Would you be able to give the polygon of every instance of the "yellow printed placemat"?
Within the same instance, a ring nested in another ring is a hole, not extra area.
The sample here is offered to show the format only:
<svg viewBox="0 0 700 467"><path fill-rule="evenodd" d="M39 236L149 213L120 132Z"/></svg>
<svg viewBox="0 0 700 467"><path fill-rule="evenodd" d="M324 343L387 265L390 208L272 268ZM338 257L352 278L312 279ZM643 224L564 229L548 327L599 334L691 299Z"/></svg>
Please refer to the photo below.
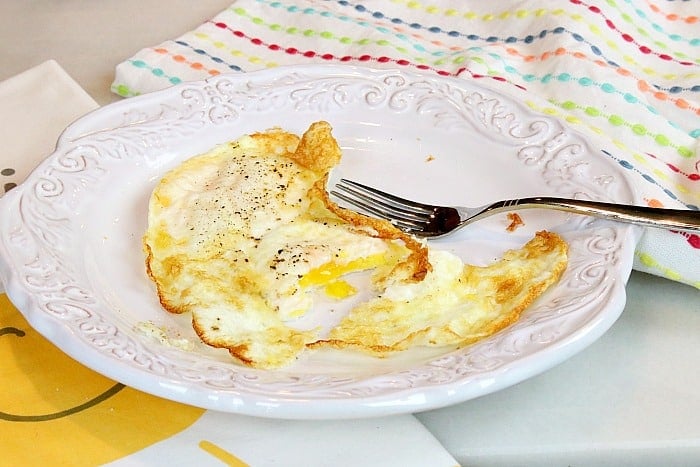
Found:
<svg viewBox="0 0 700 467"><path fill-rule="evenodd" d="M83 366L63 353L34 330L3 293L0 299L0 373L3 388L0 392L0 436L4 444L3 459L12 459L16 465L44 465L69 464L97 465L123 457L169 437L189 426L203 414L204 410L152 396L117 383Z"/></svg>
<svg viewBox="0 0 700 467"><path fill-rule="evenodd" d="M0 294L0 379L0 437L3 441L3 459L11 461L13 465L100 465L129 466L133 465L264 466L324 466L385 465L455 467L457 462L414 416L408 415L373 419L326 421L301 421L265 419L208 411L149 395L103 377L68 357L34 330L4 294Z"/></svg>

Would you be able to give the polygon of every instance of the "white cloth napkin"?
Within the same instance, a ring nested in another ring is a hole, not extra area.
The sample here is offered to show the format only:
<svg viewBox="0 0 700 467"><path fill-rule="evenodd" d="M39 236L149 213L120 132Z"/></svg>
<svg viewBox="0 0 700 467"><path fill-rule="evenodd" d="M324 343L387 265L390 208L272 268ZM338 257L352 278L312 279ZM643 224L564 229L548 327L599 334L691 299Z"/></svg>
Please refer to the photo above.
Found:
<svg viewBox="0 0 700 467"><path fill-rule="evenodd" d="M411 415L343 421L303 421L269 420L208 411L193 424L178 434L117 461L114 465L221 465L222 461L230 465L273 466L299 466L344 465L384 466L389 465L450 467L458 464L426 428ZM0 175L4 188L1 195L15 184L19 184L38 163L52 152L56 141L63 129L75 119L98 106L54 60L47 62L0 83L0 137L4 148L0 155ZM5 426L9 433L11 438L11 426ZM23 422L3 422L9 424Z"/></svg>
<svg viewBox="0 0 700 467"><path fill-rule="evenodd" d="M0 111L2 115L0 129L0 140L2 144L0 155L0 196L23 180L40 161L52 152L60 133L68 124L82 115L97 108L98 104L54 61L50 60L4 81L0 82Z"/></svg>
<svg viewBox="0 0 700 467"><path fill-rule="evenodd" d="M697 6L694 2L665 2L660 6L651 3L570 1L562 4L542 0L489 2L457 0L370 2L323 2L304 0L287 3L268 0L238 0L217 16L181 36L139 51L117 67L112 91L126 97L153 91L184 81L201 79L220 73L238 73L284 65L304 63L335 63L418 70L476 79L485 86L497 88L526 103L535 111L559 117L600 144L600 156L620 165L640 194L638 202L654 206L697 210L700 205L700 105L698 81L699 49ZM634 268L700 288L700 235L648 229L637 247Z"/></svg>
<svg viewBox="0 0 700 467"><path fill-rule="evenodd" d="M161 465L174 466L211 465L214 458L236 467L248 465L252 467L276 466L293 467L330 466L355 466L458 467L457 463L415 417L410 415L346 421L300 421L276 420L239 416L209 411L194 424L170 438L108 465L113 466L144 466Z"/></svg>

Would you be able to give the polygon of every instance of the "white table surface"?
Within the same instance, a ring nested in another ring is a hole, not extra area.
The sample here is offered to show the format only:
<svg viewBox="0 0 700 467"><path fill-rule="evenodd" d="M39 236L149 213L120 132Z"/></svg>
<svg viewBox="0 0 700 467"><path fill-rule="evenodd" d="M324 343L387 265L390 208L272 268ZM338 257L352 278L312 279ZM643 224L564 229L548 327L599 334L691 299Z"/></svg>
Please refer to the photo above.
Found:
<svg viewBox="0 0 700 467"><path fill-rule="evenodd" d="M633 272L627 287L628 303L621 318L597 343L552 370L508 389L452 407L419 414L419 418L461 464L471 466L524 465L700 465L700 290L641 273ZM50 59L56 60L101 106L121 99L109 92L116 65L140 49L179 36L230 5L233 0L98 0L71 0L51 1L2 0L0 6L0 81Z"/></svg>

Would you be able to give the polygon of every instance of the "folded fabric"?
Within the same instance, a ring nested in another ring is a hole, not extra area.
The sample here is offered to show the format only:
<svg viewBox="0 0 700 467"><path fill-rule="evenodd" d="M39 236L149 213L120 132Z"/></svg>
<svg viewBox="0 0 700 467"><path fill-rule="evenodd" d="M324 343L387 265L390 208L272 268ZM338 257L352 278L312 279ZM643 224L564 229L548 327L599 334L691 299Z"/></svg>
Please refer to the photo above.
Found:
<svg viewBox="0 0 700 467"><path fill-rule="evenodd" d="M599 5L579 0L560 3L537 1L478 2L457 0L370 2L300 0L285 2L266 0L239 0L215 17L182 36L142 50L117 66L112 91L126 97L153 91L185 81L201 79L222 73L239 73L284 65L311 63L343 63L366 66L418 70L479 80L486 87L496 88L526 103L536 112L556 116L600 144L600 156L620 165L640 194L640 201L651 206L696 209L700 203L700 165L698 142L700 135L700 103L698 99L700 70L698 21L693 2L608 2ZM649 229L638 244L634 268L700 287L700 237L694 234Z"/></svg>
<svg viewBox="0 0 700 467"><path fill-rule="evenodd" d="M608 2L599 5L579 0L558 4L542 1L477 2L456 0L371 2L300 0L285 2L267 0L239 0L211 20L173 40L141 50L117 67L112 91L126 97L149 92L189 80L196 80L223 73L238 73L291 64L310 63L338 63L424 71L479 80L486 87L496 88L521 100L537 112L554 115L601 144L600 156L620 164L649 206L697 209L700 202L700 166L697 140L700 135L700 104L698 100L700 70L698 24L693 2ZM648 230L638 245L634 268L700 287L700 236L681 232Z"/></svg>

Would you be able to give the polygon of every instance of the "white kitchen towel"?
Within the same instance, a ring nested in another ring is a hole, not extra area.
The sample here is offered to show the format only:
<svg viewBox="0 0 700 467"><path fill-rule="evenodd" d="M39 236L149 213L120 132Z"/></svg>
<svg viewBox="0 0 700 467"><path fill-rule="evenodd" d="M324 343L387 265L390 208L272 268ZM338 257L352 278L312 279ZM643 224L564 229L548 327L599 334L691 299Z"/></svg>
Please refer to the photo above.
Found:
<svg viewBox="0 0 700 467"><path fill-rule="evenodd" d="M117 66L112 91L126 97L160 89L185 81L202 79L222 73L239 73L291 64L338 63L413 70L472 79L512 95L537 112L554 115L600 144L599 156L619 165L640 193L640 201L650 206L697 210L700 205L700 84L700 24L696 2L682 1L651 2L589 2L581 0L554 2L541 0L488 2L472 0L394 1L238 0L220 14L181 36L140 50ZM700 287L700 235L648 229L637 248L634 268Z"/></svg>

